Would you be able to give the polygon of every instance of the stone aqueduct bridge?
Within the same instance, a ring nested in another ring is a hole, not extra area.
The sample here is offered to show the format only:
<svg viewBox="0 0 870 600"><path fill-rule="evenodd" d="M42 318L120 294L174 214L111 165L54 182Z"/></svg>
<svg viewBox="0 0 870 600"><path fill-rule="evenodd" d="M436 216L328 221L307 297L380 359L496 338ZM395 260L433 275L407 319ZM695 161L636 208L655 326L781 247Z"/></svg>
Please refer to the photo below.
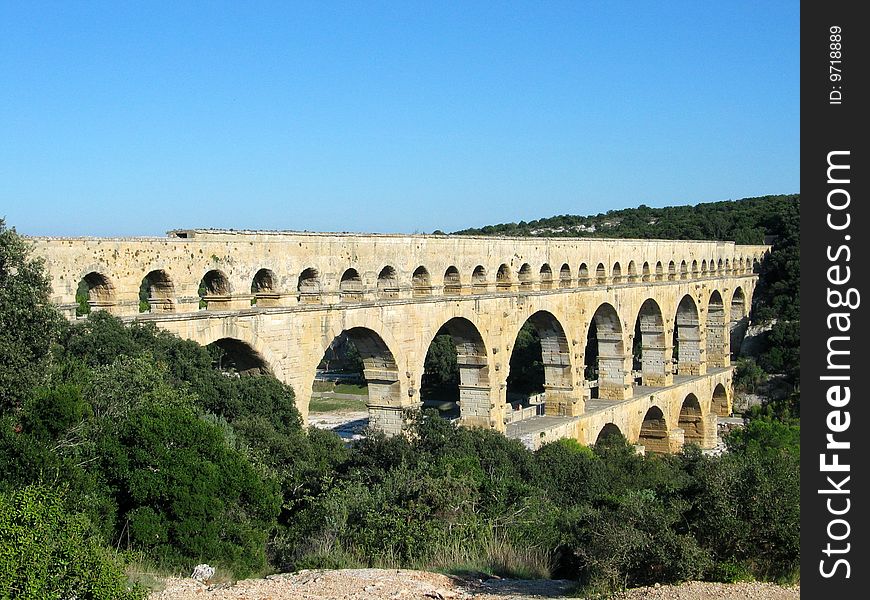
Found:
<svg viewBox="0 0 870 600"><path fill-rule="evenodd" d="M731 413L730 330L747 317L757 277L754 270L770 248L721 242L683 241L330 234L188 230L171 232L166 238L32 238L36 254L44 257L52 279L53 301L71 318L75 318L77 288L85 281L91 308L109 311L127 320L153 321L163 328L203 344L236 340L250 347L278 378L293 386L300 411L306 416L317 366L332 341L343 332L353 340L363 358L371 423L390 433L401 429L403 409L418 407L426 353L436 333L447 331L456 343L460 373L460 419L463 424L506 431L534 447L554 436L571 436L586 444L616 427L629 439L655 451L673 451L686 439L708 446L714 444L716 416ZM540 334L545 375L545 415L517 423L505 395L511 352L520 329L529 320ZM597 347L597 382L583 379L589 333ZM633 373L632 349L638 320L642 347L642 368ZM149 311L140 313L139 290L147 275Z"/></svg>

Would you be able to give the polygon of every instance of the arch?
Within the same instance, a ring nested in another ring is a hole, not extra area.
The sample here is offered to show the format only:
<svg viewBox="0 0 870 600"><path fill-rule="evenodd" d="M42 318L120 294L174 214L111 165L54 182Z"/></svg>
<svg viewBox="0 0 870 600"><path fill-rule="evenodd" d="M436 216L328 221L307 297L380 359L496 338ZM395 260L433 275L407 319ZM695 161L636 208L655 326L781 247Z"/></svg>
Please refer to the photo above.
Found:
<svg viewBox="0 0 870 600"><path fill-rule="evenodd" d="M724 273L724 263L722 259L720 258L717 263L717 273L721 275L722 274Z"/></svg>
<svg viewBox="0 0 870 600"><path fill-rule="evenodd" d="M532 275L532 269L530 264L524 263L519 270L518 277L521 289L525 290L529 290L533 288L534 283Z"/></svg>
<svg viewBox="0 0 870 600"><path fill-rule="evenodd" d="M476 326L465 317L453 317L441 326L429 344L428 350L439 335L446 335L450 337L456 352L456 361L458 369L458 401L460 421L464 424L474 426L495 427L496 424L492 416L490 393L489 361L483 338ZM425 364L421 378L421 388L423 387L426 373Z"/></svg>
<svg viewBox="0 0 870 600"><path fill-rule="evenodd" d="M512 273L509 266L506 264L501 264L496 275L496 291L501 292L510 292L513 286Z"/></svg>
<svg viewBox="0 0 870 600"><path fill-rule="evenodd" d="M664 273L664 268L662 262L658 261L655 266L655 281L663 281L665 276Z"/></svg>
<svg viewBox="0 0 870 600"><path fill-rule="evenodd" d="M614 441L618 441L622 442L626 439L624 435L618 426L611 422L605 424L599 432L596 438L595 445L597 446L603 443L606 445Z"/></svg>
<svg viewBox="0 0 870 600"><path fill-rule="evenodd" d="M720 293L715 289L711 294L707 308L706 336L707 340L707 359L709 367L727 367L730 363L728 343L729 339L728 324L723 301Z"/></svg>
<svg viewBox="0 0 870 600"><path fill-rule="evenodd" d="M672 451L669 437L667 422L661 409L657 406L652 406L645 414L641 427L638 443L644 446L645 452L663 454L668 453Z"/></svg>
<svg viewBox="0 0 870 600"><path fill-rule="evenodd" d="M83 276L79 282L76 294L76 301L78 304L76 311L76 316L81 316L89 314L92 310L107 309L116 304L116 297L115 288L109 277L96 271L92 271Z"/></svg>
<svg viewBox="0 0 870 600"><path fill-rule="evenodd" d="M636 282L638 279L637 267L634 260L629 262L628 269L628 282Z"/></svg>
<svg viewBox="0 0 870 600"><path fill-rule="evenodd" d="M729 339L731 357L736 360L744 336L749 323L745 295L742 287L738 286L733 293L730 305Z"/></svg>
<svg viewBox="0 0 870 600"><path fill-rule="evenodd" d="M706 259L703 259L701 263L701 274L705 276L708 272L707 263Z"/></svg>
<svg viewBox="0 0 870 600"><path fill-rule="evenodd" d="M508 399L511 403L511 395L533 394L545 392L546 414L555 415L573 415L580 410L575 401L579 399L573 393L570 346L562 324L555 315L548 311L540 310L531 315L516 334L511 353L507 383Z"/></svg>
<svg viewBox="0 0 870 600"><path fill-rule="evenodd" d="M740 257L739 260L738 273L740 274L744 274L745 272L745 268L746 262L744 258L745 257Z"/></svg>
<svg viewBox="0 0 870 600"><path fill-rule="evenodd" d="M668 339L666 335L663 315L660 307L655 300L649 297L640 307L635 323L635 341L633 345L633 353L635 357L635 366L640 366L642 384L646 386L664 386L672 384L672 374L671 361L672 349L668 347Z"/></svg>
<svg viewBox="0 0 870 600"><path fill-rule="evenodd" d="M675 261L671 260L668 265L668 280L671 281L677 280L676 279L677 274Z"/></svg>
<svg viewBox="0 0 870 600"><path fill-rule="evenodd" d="M255 273L251 284L252 304L256 304L261 306L268 305L275 305L280 296L277 289L274 272L266 268L261 268Z"/></svg>
<svg viewBox="0 0 870 600"><path fill-rule="evenodd" d="M678 420L678 427L684 430L684 443L693 443L703 447L706 445L707 439L706 424L699 400L693 393L689 393L684 400L681 407Z"/></svg>
<svg viewBox="0 0 870 600"><path fill-rule="evenodd" d="M760 271L760 266L761 264L758 258L753 258L752 261L752 272L755 273L759 273Z"/></svg>
<svg viewBox="0 0 870 600"><path fill-rule="evenodd" d="M561 266L560 270L559 287L562 288L570 288L572 284L572 277L570 265L566 263Z"/></svg>
<svg viewBox="0 0 870 600"><path fill-rule="evenodd" d="M677 357L677 367L679 375L702 375L706 373L706 366L703 355L699 311L694 299L688 293L680 300L675 317L675 334L676 346L674 352Z"/></svg>
<svg viewBox="0 0 870 600"><path fill-rule="evenodd" d="M725 268L724 273L729 275L732 274L732 264L730 258L729 258L725 260Z"/></svg>
<svg viewBox="0 0 870 600"><path fill-rule="evenodd" d="M174 286L169 276L165 270L157 269L149 272L141 281L139 294L140 304L139 308L140 312L171 312L175 310L175 297Z"/></svg>
<svg viewBox="0 0 870 600"><path fill-rule="evenodd" d="M588 267L586 263L581 263L581 264L578 270L578 285L582 287L585 286L590 285L589 271Z"/></svg>
<svg viewBox="0 0 870 600"><path fill-rule="evenodd" d="M603 399L625 399L631 395L630 365L626 365L627 359L623 337L623 329L617 310L610 303L603 303L596 310L588 326L586 349L584 355L584 379L597 381L597 396Z"/></svg>
<svg viewBox="0 0 870 600"><path fill-rule="evenodd" d="M352 302L358 302L362 300L364 290L362 280L358 272L355 268L349 268L342 274L339 285L339 301L343 303Z"/></svg>
<svg viewBox="0 0 870 600"><path fill-rule="evenodd" d="M390 434L400 433L402 429L402 412L403 408L398 369L394 354L381 335L371 329L364 327L352 327L342 331L339 335L332 339L324 351L324 356L332 348L344 341L348 341L358 354L361 365L362 375L367 387L368 397L366 403L368 410L370 426Z"/></svg>
<svg viewBox="0 0 870 600"><path fill-rule="evenodd" d="M211 352L214 366L223 372L244 376L272 374L272 369L263 355L247 342L237 338L229 337L221 337L206 345L212 348Z"/></svg>
<svg viewBox="0 0 870 600"><path fill-rule="evenodd" d="M412 297L423 297L430 296L432 291L430 274L426 268L421 265L412 273Z"/></svg>
<svg viewBox="0 0 870 600"><path fill-rule="evenodd" d="M612 268L611 275L611 279L613 284L618 284L622 282L622 271L621 266L619 262L615 262Z"/></svg>
<svg viewBox="0 0 870 600"><path fill-rule="evenodd" d="M607 276L606 269L603 263L599 263L596 268L596 272L595 281L597 285L603 285L607 283Z"/></svg>
<svg viewBox="0 0 870 600"><path fill-rule="evenodd" d="M694 259L691 264L691 275L692 277L696 277L698 275L699 271L699 264L697 260L698 259Z"/></svg>
<svg viewBox="0 0 870 600"><path fill-rule="evenodd" d="M712 395L711 404L711 411L719 417L727 417L731 414L730 403L728 393L726 387L720 383L715 388Z"/></svg>
<svg viewBox="0 0 870 600"><path fill-rule="evenodd" d="M218 309L226 307L229 302L231 294L231 290L228 278L221 270L214 269L207 272L203 277L199 285L200 308L211 309Z"/></svg>
<svg viewBox="0 0 870 600"><path fill-rule="evenodd" d="M548 290L553 288L553 276L552 269L548 263L544 263L541 267L539 272L540 288L542 290Z"/></svg>
<svg viewBox="0 0 870 600"><path fill-rule="evenodd" d="M689 274L687 262L683 260L680 265L680 279L684 279L683 280L687 279Z"/></svg>
<svg viewBox="0 0 870 600"><path fill-rule="evenodd" d="M395 268L389 265L385 265L379 273L377 283L377 294L379 299L395 299L399 297L399 289L398 276Z"/></svg>
<svg viewBox="0 0 870 600"><path fill-rule="evenodd" d="M321 302L321 287L319 273L316 268L306 268L300 274L297 281L297 298L299 303L308 304L315 304Z"/></svg>
<svg viewBox="0 0 870 600"><path fill-rule="evenodd" d="M443 294L446 296L459 296L461 293L461 278L458 269L454 266L450 266L445 271L443 279Z"/></svg>
<svg viewBox="0 0 870 600"><path fill-rule="evenodd" d="M644 262L642 268L642 282L650 282L651 278L650 266L648 262Z"/></svg>
<svg viewBox="0 0 870 600"><path fill-rule="evenodd" d="M473 271L472 276L472 285L474 293L484 293L487 291L486 270L482 265L477 265Z"/></svg>

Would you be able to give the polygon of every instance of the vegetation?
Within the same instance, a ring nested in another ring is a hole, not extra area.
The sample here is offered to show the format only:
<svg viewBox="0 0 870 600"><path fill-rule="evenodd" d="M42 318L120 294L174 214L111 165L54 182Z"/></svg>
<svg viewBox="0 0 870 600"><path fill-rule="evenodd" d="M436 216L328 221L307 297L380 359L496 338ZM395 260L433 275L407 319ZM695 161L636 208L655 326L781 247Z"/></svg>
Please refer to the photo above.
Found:
<svg viewBox="0 0 870 600"><path fill-rule="evenodd" d="M39 262L29 258L26 244L0 221L0 597L139 598L143 593L121 576L125 556L165 572L184 572L204 561L236 576L307 567L398 566L534 577L574 577L589 591L692 578L731 580L749 577L787 580L796 577L799 558L799 427L790 416L792 404L767 406L743 430L730 436L728 454L710 458L691 445L680 455L642 457L620 436L613 437L590 449L565 439L533 452L495 432L458 428L431 413L409 415L409 435L387 438L374 433L349 448L330 432L303 429L291 389L267 374L240 376L232 358L144 325L127 325L98 310L85 320L67 324L50 306L48 282ZM452 338L441 334L426 360L430 390L458 386ZM541 361L534 330L523 330L515 352L528 352L529 372L509 383L529 393L537 389L535 361ZM770 281L759 291L756 312L777 304L793 288ZM763 267L762 277L794 274L786 241L782 255ZM780 360L769 349L743 371L748 382Z"/></svg>

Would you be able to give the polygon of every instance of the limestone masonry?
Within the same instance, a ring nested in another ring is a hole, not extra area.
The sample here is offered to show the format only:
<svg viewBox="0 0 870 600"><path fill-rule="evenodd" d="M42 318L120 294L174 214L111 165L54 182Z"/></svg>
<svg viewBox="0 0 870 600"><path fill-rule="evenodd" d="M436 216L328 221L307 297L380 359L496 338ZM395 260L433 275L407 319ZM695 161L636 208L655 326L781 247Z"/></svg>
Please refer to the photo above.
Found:
<svg viewBox="0 0 870 600"><path fill-rule="evenodd" d="M334 234L249 231L181 230L163 238L31 238L36 256L43 256L52 279L53 300L70 319L76 319L76 291L84 280L91 310L106 310L126 320L152 321L163 328L205 345L213 342L245 344L278 378L293 386L300 411L306 416L316 369L332 339L344 332L353 340L364 360L371 423L392 434L401 430L404 409L418 407L424 359L432 339L443 326L456 342L460 372L460 419L464 425L492 428L523 439L531 448L564 435L591 445L603 433L616 429L648 451L674 452L687 440L709 447L715 443L717 416L731 413L731 336L746 324L759 266L769 246L740 246L730 242ZM514 423L505 393L511 350L521 326L530 319L542 339L546 415ZM594 321L598 345L597 380L584 380L584 355L588 331ZM642 340L642 369L632 372L632 350L638 318ZM147 276L149 311L140 313L139 290ZM673 361L675 328L680 355Z"/></svg>

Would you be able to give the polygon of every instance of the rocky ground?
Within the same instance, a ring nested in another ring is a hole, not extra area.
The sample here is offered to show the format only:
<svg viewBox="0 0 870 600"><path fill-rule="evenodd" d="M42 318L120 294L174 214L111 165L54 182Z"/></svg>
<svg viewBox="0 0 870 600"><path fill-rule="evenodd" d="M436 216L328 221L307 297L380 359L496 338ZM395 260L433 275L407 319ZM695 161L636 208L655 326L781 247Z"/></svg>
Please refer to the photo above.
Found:
<svg viewBox="0 0 870 600"><path fill-rule="evenodd" d="M435 573L407 570L358 569L329 571L304 571L242 581L232 584L221 583L208 585L189 578L175 578L165 581L165 589L152 593L148 600L533 600L571 597L572 584L563 580L524 581L494 578L488 579L458 579ZM692 582L678 586L662 586L634 589L615 596L619 600L799 600L800 588L758 583L720 584Z"/></svg>

